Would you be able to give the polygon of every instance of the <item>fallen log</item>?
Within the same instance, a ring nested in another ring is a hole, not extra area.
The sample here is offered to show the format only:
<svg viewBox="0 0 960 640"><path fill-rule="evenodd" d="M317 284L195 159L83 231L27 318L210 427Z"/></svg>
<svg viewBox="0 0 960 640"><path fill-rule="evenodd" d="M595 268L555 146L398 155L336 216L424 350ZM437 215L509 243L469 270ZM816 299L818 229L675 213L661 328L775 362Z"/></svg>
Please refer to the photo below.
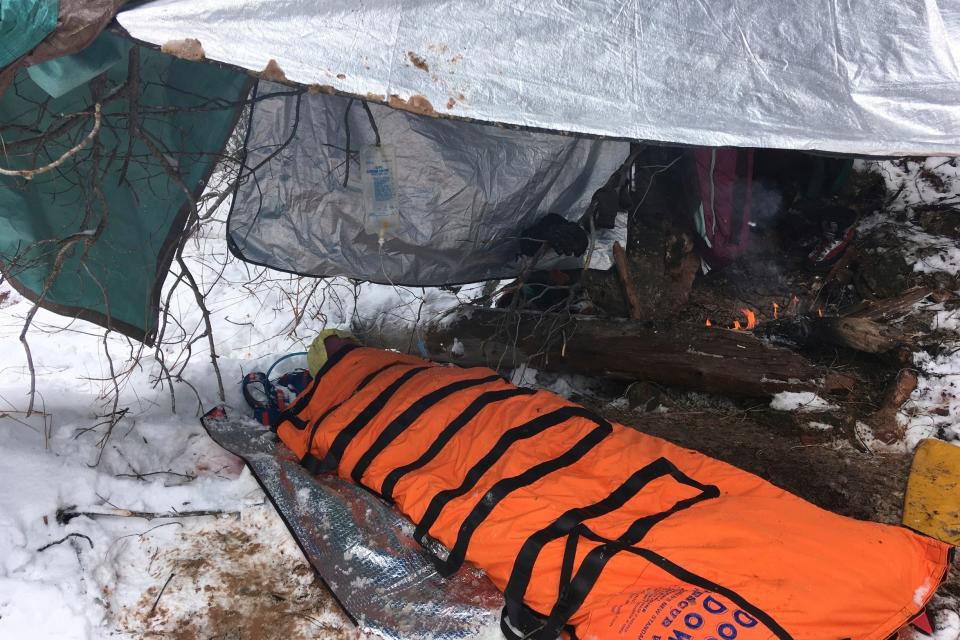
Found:
<svg viewBox="0 0 960 640"><path fill-rule="evenodd" d="M813 324L813 338L839 346L843 346L865 353L885 353L903 344L904 339L900 332L867 318L857 317L825 317L816 319Z"/></svg>
<svg viewBox="0 0 960 640"><path fill-rule="evenodd" d="M419 343L419 351L434 360L453 362L467 366L481 365L510 369L526 364L539 369L571 372L629 380L642 380L701 391L759 397L767 397L783 391L814 391L823 394L848 394L853 388L856 380L849 375L817 366L790 350L769 344L746 332L679 324L665 330L653 329L639 322L553 314L470 307L457 317L427 328ZM405 349L409 339L398 335L392 339L380 331L363 337L368 344Z"/></svg>
<svg viewBox="0 0 960 640"><path fill-rule="evenodd" d="M863 353L877 354L886 353L904 344L907 340L900 331L865 317L840 317L834 316L820 317L802 315L765 323L757 328L757 333L777 342L787 341L794 345L812 346L826 344L848 348Z"/></svg>

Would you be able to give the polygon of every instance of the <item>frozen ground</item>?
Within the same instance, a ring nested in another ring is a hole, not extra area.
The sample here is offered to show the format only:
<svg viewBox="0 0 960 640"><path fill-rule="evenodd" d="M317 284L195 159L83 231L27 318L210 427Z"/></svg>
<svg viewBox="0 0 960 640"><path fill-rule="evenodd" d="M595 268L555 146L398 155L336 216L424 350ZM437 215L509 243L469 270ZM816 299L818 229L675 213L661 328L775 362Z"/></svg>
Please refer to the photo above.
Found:
<svg viewBox="0 0 960 640"><path fill-rule="evenodd" d="M129 410L107 439L102 419L111 387L101 328L39 312L31 339L37 370L39 416L25 417L27 374L18 334L29 305L6 287L7 298L0 310L0 347L5 356L0 382L0 536L0 639L74 639L168 637L192 640L239 628L256 638L351 637L355 632L315 580L295 545L247 471L206 437L197 415L217 403L217 388L203 339L195 343L181 384L156 384L160 369L149 350L134 365L130 357L140 347L117 335L107 338L121 382L121 407ZM303 350L320 328L404 324L427 321L480 291L476 286L458 292L370 286L335 280L313 290L314 284L226 259L221 228L213 225L193 248L192 266L208 295L228 404L243 406L238 383L245 371L266 368L278 354ZM909 444L929 435L960 439L960 340L956 311L939 309L935 321L959 346L938 356L917 353L916 362L925 375L901 417L908 424ZM918 250L917 268L958 269L960 251L905 223L904 241ZM190 292L176 292L171 309L187 340L203 331ZM566 377L538 380L533 370L516 375L520 384L544 384L567 395L590 386L589 379ZM946 610L938 618L937 640L959 640L960 617ZM210 511L216 515L146 519L122 516L124 509L166 515L187 511ZM165 361L174 370L183 363L180 344L165 349ZM56 515L64 510L100 513L59 523ZM892 167L885 167L893 182L906 179Z"/></svg>

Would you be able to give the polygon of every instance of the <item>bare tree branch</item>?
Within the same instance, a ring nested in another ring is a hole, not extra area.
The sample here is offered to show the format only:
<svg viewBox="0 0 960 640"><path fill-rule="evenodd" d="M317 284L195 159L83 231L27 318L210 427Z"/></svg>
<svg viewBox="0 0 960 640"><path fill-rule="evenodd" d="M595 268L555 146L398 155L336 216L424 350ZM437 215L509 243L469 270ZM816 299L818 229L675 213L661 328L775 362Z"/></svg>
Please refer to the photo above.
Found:
<svg viewBox="0 0 960 640"><path fill-rule="evenodd" d="M91 143L98 133L101 127L101 105L98 101L94 108L94 125L92 129L82 141L73 147L69 149L57 159L43 166L31 169L24 169L16 170L0 168L0 175L15 177L20 177L29 180L36 176L56 169Z"/></svg>

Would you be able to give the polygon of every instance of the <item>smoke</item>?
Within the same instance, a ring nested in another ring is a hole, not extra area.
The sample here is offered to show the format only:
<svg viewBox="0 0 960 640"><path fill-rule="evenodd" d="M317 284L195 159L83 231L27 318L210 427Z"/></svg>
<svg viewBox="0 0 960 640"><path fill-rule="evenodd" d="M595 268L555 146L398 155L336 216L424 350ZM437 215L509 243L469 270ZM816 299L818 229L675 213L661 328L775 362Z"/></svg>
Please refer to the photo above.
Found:
<svg viewBox="0 0 960 640"><path fill-rule="evenodd" d="M752 187L751 200L751 222L758 226L767 227L772 225L777 217L783 212L783 196L779 189L763 182L754 182Z"/></svg>

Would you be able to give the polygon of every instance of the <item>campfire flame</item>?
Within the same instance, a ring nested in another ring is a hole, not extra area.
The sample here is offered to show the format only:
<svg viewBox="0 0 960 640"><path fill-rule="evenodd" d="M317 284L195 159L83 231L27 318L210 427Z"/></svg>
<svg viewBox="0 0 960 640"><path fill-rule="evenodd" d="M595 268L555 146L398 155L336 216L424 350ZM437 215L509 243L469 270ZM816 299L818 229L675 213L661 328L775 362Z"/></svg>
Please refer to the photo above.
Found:
<svg viewBox="0 0 960 640"><path fill-rule="evenodd" d="M742 330L741 324L739 320L735 320L732 328L735 330Z"/></svg>
<svg viewBox="0 0 960 640"><path fill-rule="evenodd" d="M819 307L817 311L818 317L822 318L824 314L823 313L823 309Z"/></svg>
<svg viewBox="0 0 960 640"><path fill-rule="evenodd" d="M711 327L712 325L712 323L710 319L708 317L705 321L705 326L707 327Z"/></svg>
<svg viewBox="0 0 960 640"><path fill-rule="evenodd" d="M757 324L756 315L753 311L747 308L740 309L744 314L746 318L747 322L746 326L746 330L751 330L755 328Z"/></svg>
<svg viewBox="0 0 960 640"><path fill-rule="evenodd" d="M773 313L773 317L775 320L778 319L779 313L779 304L775 302L772 303Z"/></svg>

